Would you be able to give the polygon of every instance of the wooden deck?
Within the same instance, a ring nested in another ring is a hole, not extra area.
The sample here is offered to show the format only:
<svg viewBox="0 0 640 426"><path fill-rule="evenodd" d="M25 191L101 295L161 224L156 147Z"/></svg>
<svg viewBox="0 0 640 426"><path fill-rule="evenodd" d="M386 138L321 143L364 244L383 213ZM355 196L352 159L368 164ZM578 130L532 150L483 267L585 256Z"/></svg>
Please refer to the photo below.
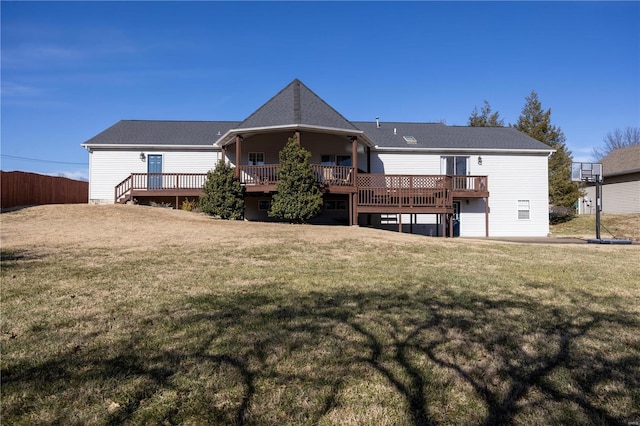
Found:
<svg viewBox="0 0 640 426"><path fill-rule="evenodd" d="M353 167L314 165L312 167L319 188L325 193L350 194L358 213L453 213L453 198L484 198L489 197L487 176L406 175L354 173ZM134 173L115 186L115 202L123 203L136 197L176 197L176 204L179 197L196 197L202 195L202 188L206 179L206 174L188 173L164 173L160 174ZM240 166L238 172L241 182L249 193L270 193L275 191L278 178L279 164L254 166Z"/></svg>
<svg viewBox="0 0 640 426"><path fill-rule="evenodd" d="M207 174L187 173L165 173L159 174L137 173L133 173L118 184L115 188L115 201L118 203L124 203L136 197L197 197L203 194L203 187Z"/></svg>

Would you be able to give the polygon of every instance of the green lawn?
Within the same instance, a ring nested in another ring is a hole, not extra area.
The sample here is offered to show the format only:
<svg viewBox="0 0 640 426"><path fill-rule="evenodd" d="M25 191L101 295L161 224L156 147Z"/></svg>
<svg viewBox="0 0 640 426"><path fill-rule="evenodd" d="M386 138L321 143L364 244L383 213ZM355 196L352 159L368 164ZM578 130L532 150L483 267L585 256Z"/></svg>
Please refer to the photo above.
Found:
<svg viewBox="0 0 640 426"><path fill-rule="evenodd" d="M45 206L2 214L2 282L1 419L3 424L273 424L468 425L629 424L640 421L640 246L514 244L491 241L429 238L353 227L328 227L217 221L197 214L140 206Z"/></svg>

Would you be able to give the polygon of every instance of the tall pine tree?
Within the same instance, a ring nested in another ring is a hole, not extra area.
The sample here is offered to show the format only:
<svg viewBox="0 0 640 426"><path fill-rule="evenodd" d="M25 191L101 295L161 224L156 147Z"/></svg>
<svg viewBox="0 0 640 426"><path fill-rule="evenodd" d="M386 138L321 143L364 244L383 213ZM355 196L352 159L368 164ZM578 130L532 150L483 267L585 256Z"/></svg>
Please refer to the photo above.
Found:
<svg viewBox="0 0 640 426"><path fill-rule="evenodd" d="M278 180L269 216L288 220L294 223L303 223L316 216L320 213L322 205L322 195L316 183L316 179L309 161L311 156L310 152L300 146L295 136L291 137L279 155L280 167L278 173Z"/></svg>
<svg viewBox="0 0 640 426"><path fill-rule="evenodd" d="M566 139L560 128L551 124L551 109L544 111L535 90L526 98L526 103L516 124L512 127L553 148L555 152L551 155L549 162L549 199L552 206L572 208L574 204L578 200L580 193L578 186L571 181L571 172L572 154L565 144Z"/></svg>
<svg viewBox="0 0 640 426"><path fill-rule="evenodd" d="M504 127L504 120L499 118L499 112L491 113L491 108L489 102L486 100L484 100L484 106L481 111L481 114L478 114L477 107L475 107L468 121L468 125L472 127Z"/></svg>

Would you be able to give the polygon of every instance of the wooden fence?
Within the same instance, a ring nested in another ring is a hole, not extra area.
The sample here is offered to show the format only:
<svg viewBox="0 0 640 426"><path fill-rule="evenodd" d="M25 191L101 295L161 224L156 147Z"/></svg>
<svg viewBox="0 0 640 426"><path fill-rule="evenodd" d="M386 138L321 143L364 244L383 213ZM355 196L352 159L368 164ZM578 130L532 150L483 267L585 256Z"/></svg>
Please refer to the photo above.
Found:
<svg viewBox="0 0 640 426"><path fill-rule="evenodd" d="M24 206L48 204L61 204L88 203L88 182L74 180L62 177L57 177L17 171L9 172L2 171L0 176L1 186L1 194L0 208L5 209L20 206Z"/></svg>

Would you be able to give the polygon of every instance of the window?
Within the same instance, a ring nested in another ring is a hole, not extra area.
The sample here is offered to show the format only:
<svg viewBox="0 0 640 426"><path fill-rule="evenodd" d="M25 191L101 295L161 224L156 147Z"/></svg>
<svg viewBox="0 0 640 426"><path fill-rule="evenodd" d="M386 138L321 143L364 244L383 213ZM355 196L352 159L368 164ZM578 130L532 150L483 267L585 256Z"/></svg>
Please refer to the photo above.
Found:
<svg viewBox="0 0 640 426"><path fill-rule="evenodd" d="M398 215L396 214L381 214L380 216L381 220L381 224L385 225L386 224L398 224Z"/></svg>
<svg viewBox="0 0 640 426"><path fill-rule="evenodd" d="M271 207L272 200L259 200L258 203L258 209L262 211L268 211Z"/></svg>
<svg viewBox="0 0 640 426"><path fill-rule="evenodd" d="M346 211L347 209L347 204L346 200L326 200L325 205L325 210L330 211Z"/></svg>
<svg viewBox="0 0 640 426"><path fill-rule="evenodd" d="M351 166L351 155L321 155L321 164L327 166L335 165L342 166Z"/></svg>
<svg viewBox="0 0 640 426"><path fill-rule="evenodd" d="M265 156L264 152L249 152L248 155L248 165L264 165L265 161Z"/></svg>
<svg viewBox="0 0 640 426"><path fill-rule="evenodd" d="M530 218L530 201L528 200L518 200L518 220L529 220Z"/></svg>
<svg viewBox="0 0 640 426"><path fill-rule="evenodd" d="M441 169L442 173L450 176L457 175L463 176L468 174L469 167L468 166L469 160L469 156L441 156L442 164Z"/></svg>

